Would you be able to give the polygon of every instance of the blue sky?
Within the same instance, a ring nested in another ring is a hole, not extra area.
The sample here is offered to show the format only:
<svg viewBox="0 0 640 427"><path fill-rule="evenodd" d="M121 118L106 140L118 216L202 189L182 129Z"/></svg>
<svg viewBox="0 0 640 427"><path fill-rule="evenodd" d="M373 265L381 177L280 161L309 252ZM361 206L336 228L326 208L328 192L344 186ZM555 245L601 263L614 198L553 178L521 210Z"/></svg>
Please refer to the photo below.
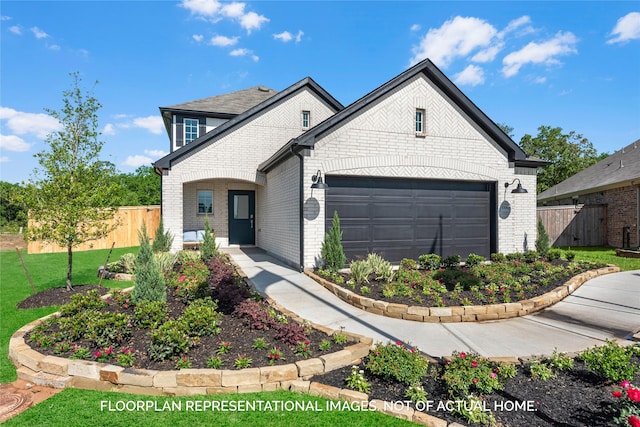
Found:
<svg viewBox="0 0 640 427"><path fill-rule="evenodd" d="M212 0L144 1L1 1L0 6L0 180L12 182L27 181L37 164L32 154L45 149L44 138L59 125L44 113L45 108L60 109L63 91L71 87L70 72L80 72L85 89L91 89L103 106L99 113L103 157L113 162L121 172L133 172L138 165L149 164L168 152L169 142L157 108L259 85L281 90L309 75L346 106L427 56L477 105L494 121L514 127L516 143L525 133L536 135L539 125L558 126L585 135L600 152L613 152L640 138L640 6L636 1L444 2L422 1L397 2L371 1L330 2L294 1L223 2Z"/></svg>

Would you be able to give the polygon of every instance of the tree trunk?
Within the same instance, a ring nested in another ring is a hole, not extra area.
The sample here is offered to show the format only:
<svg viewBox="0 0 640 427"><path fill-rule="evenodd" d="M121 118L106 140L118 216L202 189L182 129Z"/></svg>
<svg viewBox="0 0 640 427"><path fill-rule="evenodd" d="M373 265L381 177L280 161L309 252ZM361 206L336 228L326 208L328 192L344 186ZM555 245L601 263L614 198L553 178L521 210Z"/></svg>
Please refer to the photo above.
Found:
<svg viewBox="0 0 640 427"><path fill-rule="evenodd" d="M72 245L70 241L67 246L68 258L68 264L67 275L66 286L67 290L71 291L73 290L72 283L72 262L73 258L72 249Z"/></svg>

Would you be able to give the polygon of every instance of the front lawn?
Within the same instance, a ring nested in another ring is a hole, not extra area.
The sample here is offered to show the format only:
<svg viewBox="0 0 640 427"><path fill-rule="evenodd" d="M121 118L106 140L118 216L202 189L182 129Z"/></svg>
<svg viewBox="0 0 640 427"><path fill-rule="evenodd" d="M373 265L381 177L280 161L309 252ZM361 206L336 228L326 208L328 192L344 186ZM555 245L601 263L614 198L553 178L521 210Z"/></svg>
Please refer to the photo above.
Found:
<svg viewBox="0 0 640 427"><path fill-rule="evenodd" d="M613 264L619 266L622 271L640 270L640 258L628 258L616 256L615 249L606 247L571 247L571 251L575 253L576 260L580 260L608 264ZM560 248L566 250L569 248Z"/></svg>

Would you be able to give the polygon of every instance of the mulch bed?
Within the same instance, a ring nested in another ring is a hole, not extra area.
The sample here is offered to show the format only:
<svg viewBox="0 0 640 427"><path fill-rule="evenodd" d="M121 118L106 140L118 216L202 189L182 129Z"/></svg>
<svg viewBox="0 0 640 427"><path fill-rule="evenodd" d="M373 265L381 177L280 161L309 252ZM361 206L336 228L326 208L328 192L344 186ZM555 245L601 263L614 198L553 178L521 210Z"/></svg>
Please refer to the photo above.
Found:
<svg viewBox="0 0 640 427"><path fill-rule="evenodd" d="M576 427L588 427L611 426L610 422L615 415L609 406L614 400L611 394L612 389L607 382L587 369L582 361L575 360L574 367L570 370L560 372L556 378L546 381L531 378L524 368L519 367L517 376L506 381L505 390L485 396L487 402L486 408L492 410L499 425L505 427L545 427L549 426ZM433 416L472 427L477 427L482 424L472 423L445 410L435 411L439 403L450 400L443 382L436 380L435 375L427 378L422 382L427 395L427 400L433 402L432 411L426 411L424 405L418 409ZM372 387L368 398L395 402L408 400L404 395L407 387L400 383L375 376L365 371L365 377ZM346 389L345 380L351 372L351 368L347 367L316 377L311 380ZM516 409L514 402L528 402L534 410ZM640 374L631 383L640 384ZM359 368L364 369L366 358ZM640 362L640 357L634 357L636 363ZM409 406L416 408L411 402Z"/></svg>
<svg viewBox="0 0 640 427"><path fill-rule="evenodd" d="M84 294L92 290L97 290L100 295L105 295L111 291L108 288L96 285L74 285L72 290L67 290L66 286L46 289L30 296L17 304L17 309L30 309L51 306L56 306L66 304L70 302L72 296L79 293Z"/></svg>

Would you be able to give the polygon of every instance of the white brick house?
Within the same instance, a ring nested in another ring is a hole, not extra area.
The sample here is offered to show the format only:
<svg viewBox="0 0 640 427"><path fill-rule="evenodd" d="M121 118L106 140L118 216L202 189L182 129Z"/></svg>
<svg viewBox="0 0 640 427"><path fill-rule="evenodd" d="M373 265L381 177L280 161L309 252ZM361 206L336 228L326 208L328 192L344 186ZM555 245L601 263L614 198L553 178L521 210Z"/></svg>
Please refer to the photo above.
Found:
<svg viewBox="0 0 640 427"><path fill-rule="evenodd" d="M235 105L235 96L219 97L162 109L173 151L153 165L162 176L162 207L165 226L174 234L174 250L182 249L184 232L202 229L207 216L222 245L254 244L296 267L312 267L320 262L321 244L335 210L341 216L344 249L350 259L374 251L393 261L433 252L443 255L476 253L487 256L491 253L523 251L533 246L536 236L536 169L545 163L530 158L429 61L424 60L345 108L308 77L279 93L257 88L239 97L252 106ZM195 137L195 127L201 123L219 125L205 127L200 136L181 148L175 141L179 132L188 143L187 126ZM230 102L237 110L247 106L246 112L214 112L210 106L221 101ZM325 189L311 187L318 172L329 186ZM531 192L512 193L518 183ZM188 115L203 118L195 123ZM206 105L198 111L191 108Z"/></svg>

